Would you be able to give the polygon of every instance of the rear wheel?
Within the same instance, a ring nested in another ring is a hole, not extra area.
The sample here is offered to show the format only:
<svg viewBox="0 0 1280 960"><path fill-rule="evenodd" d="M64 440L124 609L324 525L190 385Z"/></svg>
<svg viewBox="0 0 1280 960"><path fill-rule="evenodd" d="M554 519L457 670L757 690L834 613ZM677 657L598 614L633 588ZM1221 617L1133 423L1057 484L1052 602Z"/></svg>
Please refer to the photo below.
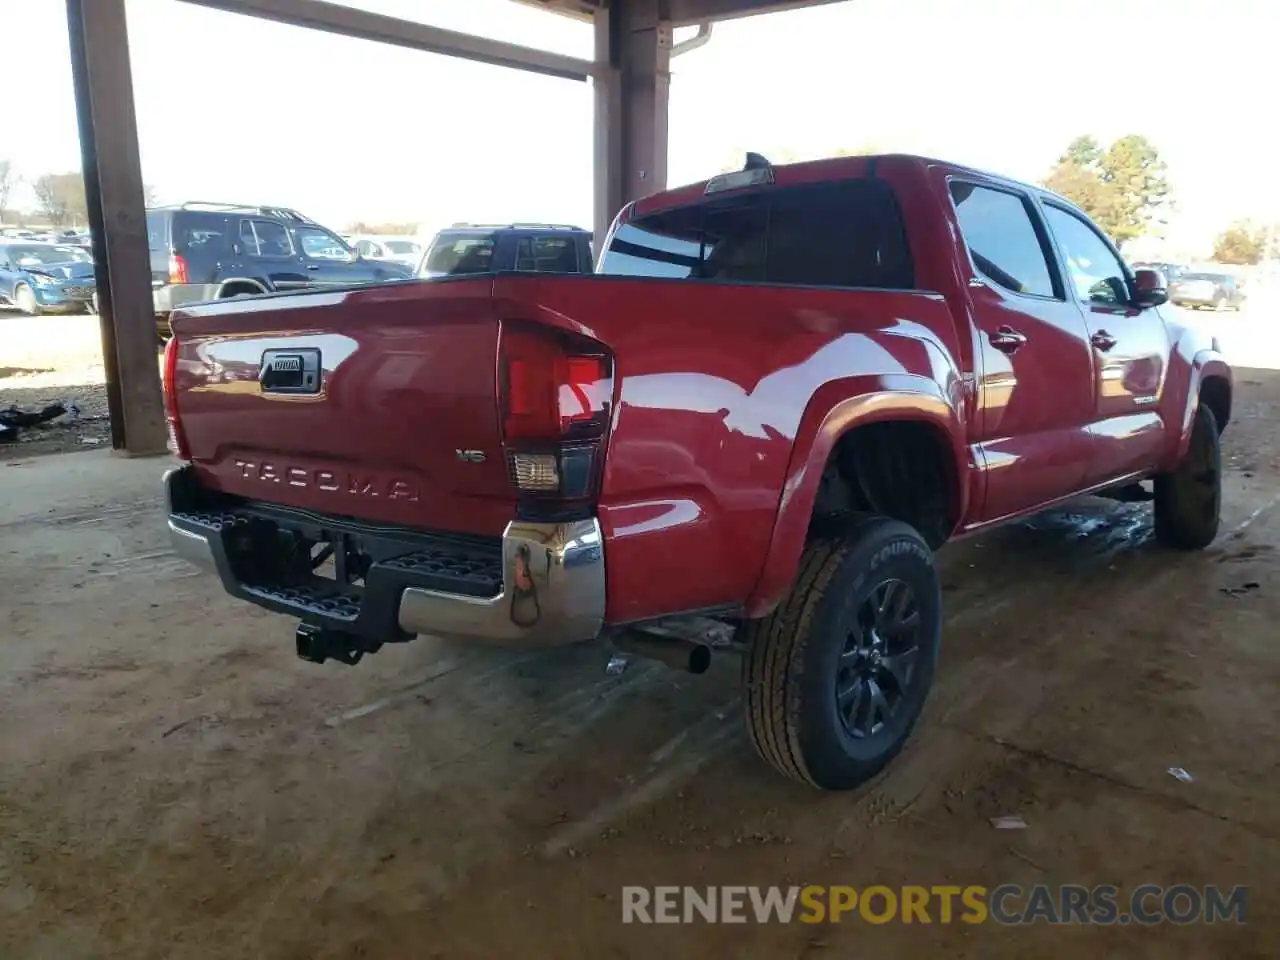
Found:
<svg viewBox="0 0 1280 960"><path fill-rule="evenodd" d="M922 710L935 667L941 628L940 586L930 550L918 533L906 524L880 517L868 517L841 539L813 542L804 551L796 584L771 616L744 625L746 648L743 671L748 729L758 753L785 776L826 789L851 789L879 772L902 748Z"/></svg>
<svg viewBox="0 0 1280 960"><path fill-rule="evenodd" d="M23 284L17 286L15 292L14 303L22 313L33 316L40 315L42 309L32 290L29 286Z"/></svg>
<svg viewBox="0 0 1280 960"><path fill-rule="evenodd" d="M1197 409L1187 454L1172 472L1156 476L1154 480L1154 528L1158 542L1177 549L1196 550L1208 546L1217 535L1220 522L1221 490L1221 458L1219 430L1212 409L1202 404Z"/></svg>

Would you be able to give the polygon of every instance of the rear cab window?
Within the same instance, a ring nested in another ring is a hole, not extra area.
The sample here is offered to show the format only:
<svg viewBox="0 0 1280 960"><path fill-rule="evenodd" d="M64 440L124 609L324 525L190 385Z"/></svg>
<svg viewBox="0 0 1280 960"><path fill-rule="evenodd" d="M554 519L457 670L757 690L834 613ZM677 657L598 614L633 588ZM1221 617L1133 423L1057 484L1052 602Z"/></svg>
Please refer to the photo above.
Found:
<svg viewBox="0 0 1280 960"><path fill-rule="evenodd" d="M519 237L516 249L515 270L520 271L566 274L579 273L581 264L577 243L573 235L566 233L557 235L536 235Z"/></svg>
<svg viewBox="0 0 1280 960"><path fill-rule="evenodd" d="M913 289L915 278L902 216L893 190L881 180L863 179L767 188L744 194L728 194L706 201L637 217L618 226L601 261L598 273L614 275L831 287Z"/></svg>
<svg viewBox="0 0 1280 960"><path fill-rule="evenodd" d="M419 273L419 277L432 278L484 274L491 272L496 241L496 233L469 231L442 231L434 240L424 260Z"/></svg>

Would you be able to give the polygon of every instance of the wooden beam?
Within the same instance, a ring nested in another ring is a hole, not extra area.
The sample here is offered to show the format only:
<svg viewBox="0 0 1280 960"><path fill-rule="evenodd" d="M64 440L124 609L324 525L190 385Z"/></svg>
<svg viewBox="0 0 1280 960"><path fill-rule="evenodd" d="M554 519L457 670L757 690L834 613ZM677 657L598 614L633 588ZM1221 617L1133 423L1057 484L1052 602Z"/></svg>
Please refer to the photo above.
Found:
<svg viewBox="0 0 1280 960"><path fill-rule="evenodd" d="M89 222L92 235L113 448L133 456L165 453L167 432L159 379L149 251L124 5L124 0L67 0L68 30Z"/></svg>
<svg viewBox="0 0 1280 960"><path fill-rule="evenodd" d="M593 75L593 65L590 61L374 13L320 0L183 0L200 6L427 52L584 82Z"/></svg>
<svg viewBox="0 0 1280 960"><path fill-rule="evenodd" d="M837 2L842 0L667 0L668 16L674 26L686 26L699 23L731 19Z"/></svg>

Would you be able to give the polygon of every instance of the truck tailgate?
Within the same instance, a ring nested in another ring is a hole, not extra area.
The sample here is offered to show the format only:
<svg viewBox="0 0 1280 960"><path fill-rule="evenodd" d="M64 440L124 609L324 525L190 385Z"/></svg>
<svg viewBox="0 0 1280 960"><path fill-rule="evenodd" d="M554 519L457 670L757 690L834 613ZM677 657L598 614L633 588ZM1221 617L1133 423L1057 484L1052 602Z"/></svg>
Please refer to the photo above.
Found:
<svg viewBox="0 0 1280 960"><path fill-rule="evenodd" d="M176 358L175 393L184 438L203 485L229 494L320 512L471 533L500 533L515 508L501 450L496 382L498 327L490 278L402 284L231 301L194 307L175 313Z"/></svg>

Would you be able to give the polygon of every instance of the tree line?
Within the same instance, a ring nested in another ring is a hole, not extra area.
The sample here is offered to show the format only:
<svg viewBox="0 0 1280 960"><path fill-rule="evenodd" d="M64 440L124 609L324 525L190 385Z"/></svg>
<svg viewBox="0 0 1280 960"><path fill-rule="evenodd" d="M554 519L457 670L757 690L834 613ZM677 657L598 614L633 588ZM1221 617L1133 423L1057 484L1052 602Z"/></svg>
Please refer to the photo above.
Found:
<svg viewBox="0 0 1280 960"><path fill-rule="evenodd" d="M1168 210L1170 191L1166 165L1155 147L1144 136L1133 134L1121 138L1104 148L1095 138L1085 135L1073 140L1042 184L1049 189L1072 201L1119 244L1147 235Z"/></svg>
<svg viewBox="0 0 1280 960"><path fill-rule="evenodd" d="M1118 243L1139 238L1162 226L1171 208L1171 190L1166 166L1154 145L1141 135L1127 135L1105 147L1091 136L1081 136L1072 141L1042 184L1075 203ZM1255 265L1268 258L1280 255L1280 230L1245 220L1230 225L1215 237L1212 256L1216 262L1235 265Z"/></svg>
<svg viewBox="0 0 1280 960"><path fill-rule="evenodd" d="M88 225L88 215L83 176L79 170L41 174L28 182L36 201L36 209L24 211L10 210L9 204L15 189L23 181L9 160L0 159L0 222L5 222L10 213L15 214L20 222L37 219L54 227L78 227ZM155 203L155 189L144 183L144 202L148 207Z"/></svg>
<svg viewBox="0 0 1280 960"><path fill-rule="evenodd" d="M345 231L347 234L381 236L413 236L417 234L420 225L416 222L402 222L370 223L363 221L357 221L350 224Z"/></svg>

